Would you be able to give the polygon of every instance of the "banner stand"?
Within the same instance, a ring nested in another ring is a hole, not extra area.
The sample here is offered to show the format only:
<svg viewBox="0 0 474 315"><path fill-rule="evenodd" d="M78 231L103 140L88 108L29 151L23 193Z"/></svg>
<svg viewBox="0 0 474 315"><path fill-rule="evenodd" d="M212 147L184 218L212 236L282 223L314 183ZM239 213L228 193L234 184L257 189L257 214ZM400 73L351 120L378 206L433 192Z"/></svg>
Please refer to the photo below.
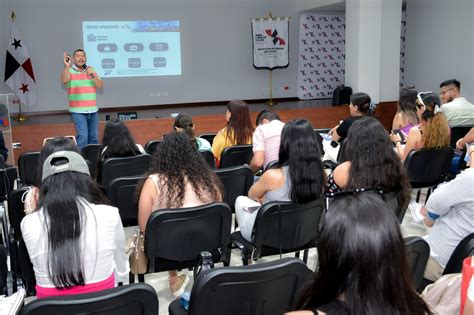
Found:
<svg viewBox="0 0 474 315"><path fill-rule="evenodd" d="M21 101L19 104L19 111L18 115L13 116L13 120L18 121L20 123L22 123L28 120L28 117L22 113L21 105Z"/></svg>
<svg viewBox="0 0 474 315"><path fill-rule="evenodd" d="M269 72L269 100L264 104L270 105L268 106L273 106L279 104L273 100L272 95L272 69L270 69Z"/></svg>

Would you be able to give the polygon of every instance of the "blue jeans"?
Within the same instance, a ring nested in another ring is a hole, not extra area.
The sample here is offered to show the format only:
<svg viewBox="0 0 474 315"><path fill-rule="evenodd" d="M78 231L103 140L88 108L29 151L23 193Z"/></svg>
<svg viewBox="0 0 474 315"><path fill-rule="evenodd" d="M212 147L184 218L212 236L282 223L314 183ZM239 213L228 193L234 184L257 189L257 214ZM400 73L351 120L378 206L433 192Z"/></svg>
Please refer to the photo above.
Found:
<svg viewBox="0 0 474 315"><path fill-rule="evenodd" d="M71 113L74 123L76 131L76 138L78 146L81 150L88 144L98 144L98 112L93 113L89 113L85 114L81 113Z"/></svg>

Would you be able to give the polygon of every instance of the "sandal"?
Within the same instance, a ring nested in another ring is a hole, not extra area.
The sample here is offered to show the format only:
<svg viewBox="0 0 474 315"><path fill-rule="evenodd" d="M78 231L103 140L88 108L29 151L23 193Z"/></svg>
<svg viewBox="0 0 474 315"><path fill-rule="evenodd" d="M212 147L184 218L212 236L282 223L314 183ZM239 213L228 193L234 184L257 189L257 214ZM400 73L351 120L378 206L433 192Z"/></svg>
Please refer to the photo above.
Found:
<svg viewBox="0 0 474 315"><path fill-rule="evenodd" d="M170 289L175 297L179 298L185 291L185 289L188 284L190 280L188 276L183 274L182 275L178 275L178 281L176 281L172 286L171 281L170 284ZM170 278L168 280L170 281Z"/></svg>

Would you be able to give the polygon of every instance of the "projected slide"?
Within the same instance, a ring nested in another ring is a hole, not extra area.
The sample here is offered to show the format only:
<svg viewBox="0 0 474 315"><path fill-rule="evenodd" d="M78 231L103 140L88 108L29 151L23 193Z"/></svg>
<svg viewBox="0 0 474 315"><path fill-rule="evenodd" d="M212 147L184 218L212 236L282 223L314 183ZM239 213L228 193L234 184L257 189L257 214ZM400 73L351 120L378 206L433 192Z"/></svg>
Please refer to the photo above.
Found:
<svg viewBox="0 0 474 315"><path fill-rule="evenodd" d="M83 31L83 47L87 54L87 64L94 67L99 75L104 78L113 77L153 76L174 75L181 75L180 25L180 21L83 21L82 25Z"/></svg>

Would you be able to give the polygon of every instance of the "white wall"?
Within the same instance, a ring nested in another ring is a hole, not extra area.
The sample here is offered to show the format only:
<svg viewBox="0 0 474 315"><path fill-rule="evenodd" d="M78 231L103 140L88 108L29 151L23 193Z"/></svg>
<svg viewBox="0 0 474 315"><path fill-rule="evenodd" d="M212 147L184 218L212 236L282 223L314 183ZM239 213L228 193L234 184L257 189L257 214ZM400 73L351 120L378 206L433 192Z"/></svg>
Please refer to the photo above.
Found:
<svg viewBox="0 0 474 315"><path fill-rule="evenodd" d="M416 85L417 90L422 91L430 90L439 93L439 84L446 79L455 78L461 81L461 92L469 101L474 102L474 22L474 0L408 0L407 4L406 47L406 76L405 81L407 85Z"/></svg>
<svg viewBox="0 0 474 315"><path fill-rule="evenodd" d="M301 6L307 7L310 0L297 1L267 0L252 1L248 0L137 0L133 1L119 0L85 0L81 1L61 0L0 0L0 56L3 56L10 36L10 13L13 8L17 15L16 24L29 50L33 63L39 94L39 102L31 111L44 111L65 110L67 106L66 90L61 85L59 79L62 68L62 51L71 52L82 45L82 20L181 20L182 76L131 78L109 78L104 81L104 92L97 98L101 107L111 107L225 100L236 98L247 99L268 98L268 71L254 69L252 60L250 18L266 16L270 10L276 16L291 16L289 40L290 63L287 69L273 71L274 97L295 97L297 93L298 26ZM0 93L10 93L9 88L0 80ZM5 59L0 57L0 68L3 73ZM282 86L289 86L289 91L283 91Z"/></svg>

